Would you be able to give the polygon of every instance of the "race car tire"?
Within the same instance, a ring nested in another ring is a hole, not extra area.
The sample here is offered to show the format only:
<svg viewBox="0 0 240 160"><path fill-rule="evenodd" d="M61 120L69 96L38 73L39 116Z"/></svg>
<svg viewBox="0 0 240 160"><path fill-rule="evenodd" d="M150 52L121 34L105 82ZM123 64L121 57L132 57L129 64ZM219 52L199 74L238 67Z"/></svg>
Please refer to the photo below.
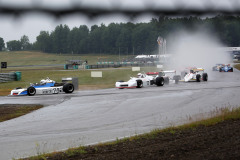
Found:
<svg viewBox="0 0 240 160"><path fill-rule="evenodd" d="M63 85L63 91L66 93L72 93L74 90L74 85L70 83L67 83Z"/></svg>
<svg viewBox="0 0 240 160"><path fill-rule="evenodd" d="M233 68L232 67L229 71L229 72L233 72Z"/></svg>
<svg viewBox="0 0 240 160"><path fill-rule="evenodd" d="M169 78L167 77L165 78L164 79L164 84L168 85L169 83Z"/></svg>
<svg viewBox="0 0 240 160"><path fill-rule="evenodd" d="M142 88L143 87L143 83L142 80L136 80L137 84L137 88Z"/></svg>
<svg viewBox="0 0 240 160"><path fill-rule="evenodd" d="M222 72L222 68L219 68L219 72Z"/></svg>
<svg viewBox="0 0 240 160"><path fill-rule="evenodd" d="M28 87L27 90L27 94L30 96L34 96L36 93L36 89L35 88L31 86L32 87Z"/></svg>
<svg viewBox="0 0 240 160"><path fill-rule="evenodd" d="M200 82L200 79L201 77L198 73L196 76L196 81L199 82Z"/></svg>
<svg viewBox="0 0 240 160"><path fill-rule="evenodd" d="M175 75L173 78L174 81L175 79L175 84L178 84L180 79L181 79L181 76L179 75Z"/></svg>
<svg viewBox="0 0 240 160"><path fill-rule="evenodd" d="M150 80L150 85L153 85L154 84L154 80Z"/></svg>
<svg viewBox="0 0 240 160"><path fill-rule="evenodd" d="M157 77L156 80L156 85L159 86L163 86L164 84L164 78L162 77Z"/></svg>
<svg viewBox="0 0 240 160"><path fill-rule="evenodd" d="M207 73L203 73L202 77L203 75L203 81L208 81L208 74Z"/></svg>

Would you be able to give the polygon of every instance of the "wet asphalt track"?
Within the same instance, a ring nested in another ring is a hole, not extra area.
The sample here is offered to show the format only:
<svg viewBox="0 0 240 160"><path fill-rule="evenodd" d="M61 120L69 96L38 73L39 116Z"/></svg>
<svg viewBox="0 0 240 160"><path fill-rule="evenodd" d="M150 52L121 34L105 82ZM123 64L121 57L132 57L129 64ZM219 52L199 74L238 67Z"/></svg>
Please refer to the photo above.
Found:
<svg viewBox="0 0 240 160"><path fill-rule="evenodd" d="M28 156L40 153L61 150L71 147L101 142L106 141L150 131L155 128L162 128L187 122L190 116L193 119L200 117L208 116L209 112L219 107L231 106L235 107L240 105L240 72L236 70L232 73L209 72L209 82L196 82L175 84L171 84L167 86L159 87L152 86L147 88L135 89L111 89L97 90L79 91L72 94L46 95L39 96L5 97L0 97L0 104L44 104L46 107L27 115L14 119L0 123L0 159L3 160Z"/></svg>

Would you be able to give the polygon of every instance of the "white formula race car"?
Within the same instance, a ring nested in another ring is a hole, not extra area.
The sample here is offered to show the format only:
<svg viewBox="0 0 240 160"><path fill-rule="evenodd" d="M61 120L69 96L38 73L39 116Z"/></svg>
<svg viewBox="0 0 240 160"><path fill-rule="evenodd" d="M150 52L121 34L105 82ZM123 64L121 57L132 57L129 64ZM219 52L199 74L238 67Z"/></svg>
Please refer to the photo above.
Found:
<svg viewBox="0 0 240 160"><path fill-rule="evenodd" d="M22 88L20 87L16 88L11 91L10 95L26 95L33 96L36 94L41 94L39 95L46 94L50 94L67 93L72 93L74 90L74 85L71 83L57 83L54 81L48 78L44 79L42 79L39 84L37 83L33 83L35 84L30 83L30 86L26 88Z"/></svg>
<svg viewBox="0 0 240 160"><path fill-rule="evenodd" d="M216 64L216 65L212 67L212 71L219 71L220 69L223 65L224 64Z"/></svg>
<svg viewBox="0 0 240 160"><path fill-rule="evenodd" d="M130 77L130 80L126 82L122 81L122 80L115 83L115 87L120 89L127 88L140 88L152 85L163 86L164 84L164 78L158 75L156 76L150 76L144 73L138 73L137 77Z"/></svg>
<svg viewBox="0 0 240 160"><path fill-rule="evenodd" d="M176 70L168 70L168 71L152 72L147 72L147 75L151 75L154 76L158 75L159 77L163 77L164 79L164 84L166 84L173 83L178 84L179 80L181 80L181 76L180 75L176 75Z"/></svg>
<svg viewBox="0 0 240 160"><path fill-rule="evenodd" d="M204 69L202 68L191 68L189 72L190 73L186 73L185 71L185 75L183 80L185 81L183 82L187 82L196 81L194 82L207 81L208 79L208 74L204 72Z"/></svg>

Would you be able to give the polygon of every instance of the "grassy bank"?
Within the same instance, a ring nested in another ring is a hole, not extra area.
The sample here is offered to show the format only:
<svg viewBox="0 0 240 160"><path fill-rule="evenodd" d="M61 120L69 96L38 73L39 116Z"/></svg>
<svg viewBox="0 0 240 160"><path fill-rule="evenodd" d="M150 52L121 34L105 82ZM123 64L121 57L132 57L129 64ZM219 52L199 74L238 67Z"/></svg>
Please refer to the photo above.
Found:
<svg viewBox="0 0 240 160"><path fill-rule="evenodd" d="M124 69L123 69L102 70L102 73L103 77L101 78L95 78L91 77L91 74L92 70L47 70L43 69L33 70L21 70L21 74L22 78L20 81L13 81L5 83L0 83L0 96L7 95L9 94L11 89L13 89L17 87L25 87L29 86L30 83L39 83L40 80L45 78L48 77L53 80L57 82L61 82L62 78L65 77L77 77L79 82L79 88L82 89L87 87L96 88L94 89L107 88L111 88L115 87L115 82L121 80L128 81L131 77L136 76L138 72L134 71L134 73L130 68L126 68ZM150 71L154 69L150 68L143 68L142 70L146 71ZM86 87L83 86L85 85Z"/></svg>
<svg viewBox="0 0 240 160"><path fill-rule="evenodd" d="M199 127L201 129L207 127L206 129L211 128L210 126L218 125L224 122L233 123L231 122L240 119L240 108L223 108L219 109L213 112L216 112L216 116L212 118L175 127L172 127L161 130L157 129L152 131L152 132L141 135L138 135L133 137L121 139L117 139L116 141L105 143L103 143L91 146L81 146L77 148L72 148L65 151L45 154L40 155L24 159L25 160L46 160L44 159L53 160L62 160L69 159L73 160L78 159L91 159L90 156L94 159L98 159L103 156L107 159L114 159L112 153L116 154L116 159L118 151L127 150L131 146L132 148L139 147L137 152L147 156L155 153L147 153L141 152L141 148L145 148L142 145L142 141L153 141L153 142L161 137L166 139L159 143L165 143L165 141L169 142L173 138L182 134L182 133L189 132L196 134L198 136L205 133L205 131L201 132L203 133L198 132ZM218 130L218 134L222 132L222 129ZM134 155L134 152L129 152L131 153L130 157ZM150 149L155 147L150 145ZM168 148L170 146L164 146L164 148ZM187 152L180 148L186 154ZM157 150L157 154L159 154L159 150ZM197 155L193 153L193 156L197 156ZM170 153L170 157L174 158ZM119 150L118 147L122 147ZM207 137L202 136L206 139ZM178 143L174 140L172 141ZM178 151L173 151L176 153ZM220 135L216 135L217 137ZM164 154L166 153L162 153L162 155ZM208 142L208 140L205 141ZM231 150L231 146L230 147Z"/></svg>
<svg viewBox="0 0 240 160"><path fill-rule="evenodd" d="M0 122L1 122L15 118L22 116L31 112L35 110L39 109L43 107L42 105L25 105L21 104L23 105L13 104L3 104L1 105L0 106Z"/></svg>
<svg viewBox="0 0 240 160"><path fill-rule="evenodd" d="M64 64L68 60L80 60L84 61L87 60L89 65L90 64L97 64L98 60L102 59L110 61L114 61L119 60L119 56L120 55L116 55L92 54L53 54L40 52L34 51L13 51L9 52L0 52L0 56L1 62L8 62L8 66L12 66L31 65L47 65L60 64ZM123 55L120 58L125 58L129 56Z"/></svg>
<svg viewBox="0 0 240 160"><path fill-rule="evenodd" d="M61 66L56 66L52 67L48 66L24 67L9 67L6 69L2 69L2 73L6 73L20 71L22 75L22 79L19 81L15 81L4 83L0 83L0 96L8 95L13 88L20 87L27 87L31 83L38 83L42 79L48 77L58 82L60 82L63 77L77 77L79 80L79 89L89 89L110 88L114 87L116 81L123 80L127 81L132 76L136 76L137 72L132 72L131 68L127 68L107 70L103 70L103 78L91 78L91 70L63 70L65 66ZM120 56L116 55L70 55L50 54L39 52L22 51L20 52L0 52L0 58L2 62L6 61L8 64L8 66L31 65L44 65L65 64L65 60L75 59L79 59L83 60L87 59L89 64L96 64L99 58L104 59L110 61L118 60ZM152 71L153 68L142 69L145 71ZM121 56L122 59L127 56Z"/></svg>
<svg viewBox="0 0 240 160"><path fill-rule="evenodd" d="M121 80L128 80L130 76L136 76L137 72L133 72L129 69L121 69L117 70L104 70L102 71L103 77L101 78L92 78L91 75L91 71L89 70L79 70L75 71L71 70L63 71L65 70L23 70L21 71L22 77L21 81L15 81L4 83L0 83L0 92L3 93L7 92L14 88L19 87L25 87L29 86L30 83L34 83L38 82L38 84L41 79L43 79L47 77L56 81L59 82L61 81L62 77L77 77L79 81L79 86L86 85L95 85L100 87L109 88L114 87L116 81Z"/></svg>
<svg viewBox="0 0 240 160"><path fill-rule="evenodd" d="M234 67L239 70L240 70L240 64L235 64Z"/></svg>

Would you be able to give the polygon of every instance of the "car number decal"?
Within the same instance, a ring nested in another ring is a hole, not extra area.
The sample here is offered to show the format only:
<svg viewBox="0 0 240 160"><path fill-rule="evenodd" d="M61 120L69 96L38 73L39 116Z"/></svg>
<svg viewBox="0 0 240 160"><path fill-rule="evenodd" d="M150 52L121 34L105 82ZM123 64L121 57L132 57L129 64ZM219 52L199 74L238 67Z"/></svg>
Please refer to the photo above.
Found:
<svg viewBox="0 0 240 160"><path fill-rule="evenodd" d="M43 89L42 92L44 94L52 94L52 90L50 89Z"/></svg>
<svg viewBox="0 0 240 160"><path fill-rule="evenodd" d="M57 94L61 92L62 92L62 88L53 88L53 93Z"/></svg>

